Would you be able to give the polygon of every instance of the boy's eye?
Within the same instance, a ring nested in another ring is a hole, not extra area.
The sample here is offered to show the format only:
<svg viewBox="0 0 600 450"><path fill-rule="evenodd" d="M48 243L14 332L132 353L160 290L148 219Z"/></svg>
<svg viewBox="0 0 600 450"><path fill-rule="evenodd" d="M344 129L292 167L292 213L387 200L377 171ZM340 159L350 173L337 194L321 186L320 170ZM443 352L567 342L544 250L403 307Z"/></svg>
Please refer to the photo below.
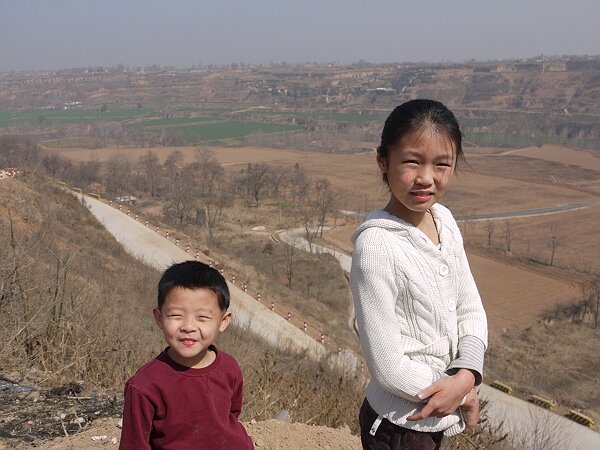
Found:
<svg viewBox="0 0 600 450"><path fill-rule="evenodd" d="M418 161L416 160L408 160L404 162L407 164L418 164Z"/></svg>
<svg viewBox="0 0 600 450"><path fill-rule="evenodd" d="M170 314L168 315L167 316L167 317L172 318L179 318L182 316L179 314Z"/></svg>

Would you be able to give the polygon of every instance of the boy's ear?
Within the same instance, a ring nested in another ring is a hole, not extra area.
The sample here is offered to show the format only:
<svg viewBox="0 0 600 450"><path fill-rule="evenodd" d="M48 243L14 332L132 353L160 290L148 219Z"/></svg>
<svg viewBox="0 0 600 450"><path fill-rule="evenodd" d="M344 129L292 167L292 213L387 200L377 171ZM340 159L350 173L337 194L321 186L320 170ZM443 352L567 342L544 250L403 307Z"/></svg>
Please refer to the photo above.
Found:
<svg viewBox="0 0 600 450"><path fill-rule="evenodd" d="M161 310L156 307L154 307L153 310L153 314L155 322L160 329L162 330L163 329L162 318Z"/></svg>
<svg viewBox="0 0 600 450"><path fill-rule="evenodd" d="M227 328L230 323L232 318L232 314L230 311L226 311L223 315L221 321L221 323L219 327L219 331L222 332Z"/></svg>

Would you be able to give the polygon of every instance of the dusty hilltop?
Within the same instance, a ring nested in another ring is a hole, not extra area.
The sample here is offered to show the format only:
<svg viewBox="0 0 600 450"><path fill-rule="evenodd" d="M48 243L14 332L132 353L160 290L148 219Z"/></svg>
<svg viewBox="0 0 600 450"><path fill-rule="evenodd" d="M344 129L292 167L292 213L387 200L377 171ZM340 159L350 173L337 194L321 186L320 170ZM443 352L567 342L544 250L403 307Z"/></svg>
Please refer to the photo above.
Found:
<svg viewBox="0 0 600 450"><path fill-rule="evenodd" d="M300 450L316 450L320 449L337 450L361 450L360 438L351 434L348 428L336 429L299 423L290 423L274 420L257 422L253 421L244 424L248 432L252 436L256 449L273 450L295 449ZM118 418L105 418L92 422L80 432L68 437L57 438L35 448L46 450L54 450L63 449L79 450L99 448L118 448L120 431ZM14 448L19 450L33 447L25 445L14 447L14 443L8 443L0 441L0 449Z"/></svg>

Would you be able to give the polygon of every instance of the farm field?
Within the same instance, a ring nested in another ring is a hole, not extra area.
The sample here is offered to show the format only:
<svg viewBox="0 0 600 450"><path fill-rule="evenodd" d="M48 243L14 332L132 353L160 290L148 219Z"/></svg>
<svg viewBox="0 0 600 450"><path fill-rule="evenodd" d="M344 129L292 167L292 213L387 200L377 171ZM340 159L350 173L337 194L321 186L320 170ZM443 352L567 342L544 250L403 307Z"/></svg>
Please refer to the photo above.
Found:
<svg viewBox="0 0 600 450"><path fill-rule="evenodd" d="M463 165L448 193L444 203L457 215L492 213L539 208L583 202L596 202L600 199L590 191L583 192L576 186L555 183L533 172L530 165L524 164L510 168L515 162L513 154L497 154L493 156L468 155L469 166ZM362 212L384 206L387 199L387 193L380 181L373 154L328 154L287 149L218 147L213 150L227 171L235 171L250 163L264 162L276 167L290 167L297 163L301 165L309 176L326 178L345 195L337 209L348 209ZM487 307L492 330L499 330L507 326L528 324L542 312L561 302L570 302L578 299L579 289L574 285L551 276L532 273L512 264L507 264L469 253L470 262ZM513 256L547 264L550 258L549 241L551 227L558 236L554 264L561 267L592 271L600 270L596 256L600 253L600 216L596 208L542 216L511 219L511 252ZM545 165L559 175L562 167L565 174L564 178L575 184L577 175L587 175L587 183L600 180L600 173L585 163L592 155L587 151L568 149L561 156L560 149L552 147L548 153L543 152L534 158L522 157L518 162L534 163L543 172ZM78 161L105 160L117 153L135 160L150 150L162 161L174 150L182 152L185 162L193 162L195 147L174 147L170 148L147 148L67 149L61 152L62 156ZM463 223L459 222L466 242L485 247L489 244L486 222L471 222ZM327 235L338 247L350 250L349 237L356 224L350 221L346 226L334 230ZM506 244L503 229L505 221L496 221L489 247L502 253ZM481 158L494 162L494 166L480 173ZM566 166L563 162L577 160L585 167ZM517 305L521 314L513 314Z"/></svg>
<svg viewBox="0 0 600 450"><path fill-rule="evenodd" d="M444 203L451 208L455 215L477 214L539 208L598 200L593 192L583 192L576 186L555 185L546 177L529 174L530 167L510 167L511 160L504 164L503 156L493 156L467 155L469 166L462 164L447 195ZM257 147L212 147L219 161L228 170L236 170L246 165L263 162L279 167L289 167L298 162L310 176L326 178L345 195L340 209L366 210L378 207L387 197L386 189L380 181L374 153L342 154L313 152L290 149L277 149ZM161 163L174 151L181 151L184 163L194 162L195 146L185 147L121 148L86 149L74 148L58 150L62 156L75 161L105 161L117 154L133 161L150 151L156 155ZM588 185L594 182L600 183L600 172L587 169L572 169L565 167L570 182L580 182L585 179ZM552 170L559 171L558 163L553 163ZM573 151L587 155L586 151ZM540 171L540 162L535 165ZM577 174L586 177L577 179Z"/></svg>
<svg viewBox="0 0 600 450"><path fill-rule="evenodd" d="M541 147L532 147L521 149L507 151L505 154L509 153L543 160L556 162L569 165L574 165L593 170L600 171L600 152L583 151L552 145L545 145Z"/></svg>

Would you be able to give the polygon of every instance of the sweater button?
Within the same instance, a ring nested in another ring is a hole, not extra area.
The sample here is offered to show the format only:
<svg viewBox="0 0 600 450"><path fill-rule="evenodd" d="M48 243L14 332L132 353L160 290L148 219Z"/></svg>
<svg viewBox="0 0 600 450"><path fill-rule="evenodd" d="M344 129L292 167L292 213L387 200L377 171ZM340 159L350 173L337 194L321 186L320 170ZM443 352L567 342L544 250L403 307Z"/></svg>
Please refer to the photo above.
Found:
<svg viewBox="0 0 600 450"><path fill-rule="evenodd" d="M448 302L448 308L451 312L455 310L456 309L456 305L455 301L452 300Z"/></svg>
<svg viewBox="0 0 600 450"><path fill-rule="evenodd" d="M441 265L439 269L439 272L442 277L444 277L448 275L449 271L449 269L447 265Z"/></svg>

